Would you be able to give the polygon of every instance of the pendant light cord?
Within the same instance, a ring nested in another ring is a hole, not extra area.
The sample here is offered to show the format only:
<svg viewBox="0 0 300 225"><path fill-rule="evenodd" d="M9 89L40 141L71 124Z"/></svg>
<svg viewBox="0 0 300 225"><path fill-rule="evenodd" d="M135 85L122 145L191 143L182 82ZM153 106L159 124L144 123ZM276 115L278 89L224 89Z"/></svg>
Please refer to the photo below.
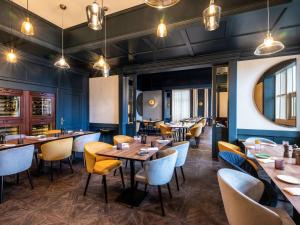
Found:
<svg viewBox="0 0 300 225"><path fill-rule="evenodd" d="M268 21L267 19L268 23L268 33L270 33L270 13L269 4L269 0L267 0L267 9Z"/></svg>
<svg viewBox="0 0 300 225"><path fill-rule="evenodd" d="M62 41L61 39L62 47L62 56L64 56L64 40L63 36L64 32L64 9L62 9Z"/></svg>
<svg viewBox="0 0 300 225"><path fill-rule="evenodd" d="M104 15L104 25L105 27L104 32L105 30L104 34L105 38L104 36L105 40L104 44L105 46L104 45L105 48L105 62L107 60L106 57L106 35L107 35L106 31L107 33L106 28L106 15Z"/></svg>

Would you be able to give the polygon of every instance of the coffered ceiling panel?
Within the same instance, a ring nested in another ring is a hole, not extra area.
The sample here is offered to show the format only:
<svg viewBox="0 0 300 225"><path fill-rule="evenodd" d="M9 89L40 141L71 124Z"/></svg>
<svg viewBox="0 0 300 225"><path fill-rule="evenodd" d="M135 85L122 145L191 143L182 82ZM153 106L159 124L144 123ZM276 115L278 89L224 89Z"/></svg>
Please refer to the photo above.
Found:
<svg viewBox="0 0 300 225"><path fill-rule="evenodd" d="M85 9L87 5L91 4L94 0L29 0L29 10L33 13L58 26L61 27L61 12L59 8L59 4L64 4L68 7L65 13L64 28L68 28L82 23L86 22L86 18ZM106 5L109 9L108 14L114 13L138 5L143 4L144 0L108 0L103 2L105 7ZM26 4L27 0L11 0L22 7L26 8ZM98 0L99 4L101 4L101 0Z"/></svg>

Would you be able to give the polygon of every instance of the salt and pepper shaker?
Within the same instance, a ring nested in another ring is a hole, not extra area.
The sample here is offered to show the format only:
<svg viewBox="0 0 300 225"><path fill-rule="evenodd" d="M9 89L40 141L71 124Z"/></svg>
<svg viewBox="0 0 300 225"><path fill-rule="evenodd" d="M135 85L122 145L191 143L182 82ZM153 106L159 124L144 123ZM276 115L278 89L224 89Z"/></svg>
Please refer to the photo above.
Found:
<svg viewBox="0 0 300 225"><path fill-rule="evenodd" d="M287 144L285 144L283 145L284 149L284 158L289 158L289 145Z"/></svg>
<svg viewBox="0 0 300 225"><path fill-rule="evenodd" d="M292 158L296 158L296 150L299 148L298 145L294 144L293 147Z"/></svg>
<svg viewBox="0 0 300 225"><path fill-rule="evenodd" d="M294 149L296 162L296 165L300 165L300 148L296 148L298 149Z"/></svg>

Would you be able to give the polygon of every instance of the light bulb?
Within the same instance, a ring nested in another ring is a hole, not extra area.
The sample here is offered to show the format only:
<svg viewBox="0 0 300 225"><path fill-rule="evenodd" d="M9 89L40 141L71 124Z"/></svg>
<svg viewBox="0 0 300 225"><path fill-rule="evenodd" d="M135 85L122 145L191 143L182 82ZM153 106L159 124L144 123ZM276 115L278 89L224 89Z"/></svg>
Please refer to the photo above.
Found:
<svg viewBox="0 0 300 225"><path fill-rule="evenodd" d="M94 69L98 70L102 70L106 63L105 59L104 58L102 54L97 62L95 62L95 64L93 66Z"/></svg>
<svg viewBox="0 0 300 225"><path fill-rule="evenodd" d="M212 3L209 7L209 14L211 15L215 14L216 11L214 3L213 5Z"/></svg>
<svg viewBox="0 0 300 225"><path fill-rule="evenodd" d="M273 43L274 39L272 37L270 33L269 32L264 40L264 43L266 47L271 47Z"/></svg>
<svg viewBox="0 0 300 225"><path fill-rule="evenodd" d="M104 77L108 77L110 72L110 67L108 63L105 63L102 71Z"/></svg>
<svg viewBox="0 0 300 225"><path fill-rule="evenodd" d="M59 68L64 69L69 69L70 67L68 63L66 61L63 55L54 65Z"/></svg>
<svg viewBox="0 0 300 225"><path fill-rule="evenodd" d="M26 17L25 21L22 24L21 28L21 32L26 35L30 36L34 35L34 29L32 23L30 21L29 17Z"/></svg>
<svg viewBox="0 0 300 225"><path fill-rule="evenodd" d="M166 25L162 20L158 26L157 31L157 36L163 38L167 36L167 27Z"/></svg>
<svg viewBox="0 0 300 225"><path fill-rule="evenodd" d="M17 55L15 54L13 49L10 50L10 51L6 53L6 58L7 62L12 63L16 63L17 61Z"/></svg>

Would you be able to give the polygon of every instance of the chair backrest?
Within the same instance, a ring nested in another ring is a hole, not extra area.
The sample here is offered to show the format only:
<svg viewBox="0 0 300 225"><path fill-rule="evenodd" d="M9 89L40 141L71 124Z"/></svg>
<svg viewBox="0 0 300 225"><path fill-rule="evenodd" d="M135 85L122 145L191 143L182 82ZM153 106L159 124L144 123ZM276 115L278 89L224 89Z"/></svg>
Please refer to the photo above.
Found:
<svg viewBox="0 0 300 225"><path fill-rule="evenodd" d="M6 135L5 138L6 141L14 140L18 139L22 139L26 137L26 135L24 134L16 134L12 135Z"/></svg>
<svg viewBox="0 0 300 225"><path fill-rule="evenodd" d="M185 141L181 142L178 142L173 144L173 146L169 149L173 149L177 151L178 153L177 159L176 162L175 167L179 167L184 165L186 160L189 147L190 143L191 142Z"/></svg>
<svg viewBox="0 0 300 225"><path fill-rule="evenodd" d="M160 128L159 126L160 130L160 132L162 135L166 134L168 134L166 133L171 131L171 128L165 124L161 123L163 124L160 124Z"/></svg>
<svg viewBox="0 0 300 225"><path fill-rule="evenodd" d="M117 145L119 143L130 143L134 142L134 139L132 137L123 135L117 135L113 137L113 138L114 145Z"/></svg>
<svg viewBox="0 0 300 225"><path fill-rule="evenodd" d="M251 138L247 138L245 141L245 142L250 143L255 143L256 140L258 140L262 143L270 144L275 145L277 144L273 141L265 138L257 137L249 137Z"/></svg>
<svg viewBox="0 0 300 225"><path fill-rule="evenodd" d="M109 144L102 142L90 142L84 145L84 151L86 163L86 168L88 173L92 173L95 163L102 160L108 159L108 157L98 156L96 153L102 150L107 149L111 149L113 146Z"/></svg>
<svg viewBox="0 0 300 225"><path fill-rule="evenodd" d="M207 119L205 118L203 118L197 123L200 124L204 127L205 127L207 123Z"/></svg>
<svg viewBox="0 0 300 225"><path fill-rule="evenodd" d="M198 137L202 134L203 126L202 124L198 124L194 125L190 130L190 134L191 133L193 137Z"/></svg>
<svg viewBox="0 0 300 225"><path fill-rule="evenodd" d="M62 139L51 141L42 145L41 146L41 150L43 157L44 160L49 161L55 161L64 159L70 156L71 156L72 152L73 138L64 138L66 139Z"/></svg>
<svg viewBox="0 0 300 225"><path fill-rule="evenodd" d="M80 136L75 138L73 144L73 151L78 152L84 152L84 145L90 142L98 142L100 138L100 133L92 133L94 134L89 134Z"/></svg>
<svg viewBox="0 0 300 225"><path fill-rule="evenodd" d="M170 149L168 150L164 150L163 153L165 156L161 158L154 160L146 162L145 165L146 176L149 184L152 185L163 185L169 183L172 178L178 153L176 152L178 151Z"/></svg>
<svg viewBox="0 0 300 225"><path fill-rule="evenodd" d="M22 172L29 169L31 166L33 157L34 149L34 145L27 145L29 146L18 147L10 149L0 151L0 176L5 176Z"/></svg>
<svg viewBox="0 0 300 225"><path fill-rule="evenodd" d="M230 143L222 141L218 141L218 147L219 151L230 151L235 153L237 152L241 152L241 151L240 147Z"/></svg>
<svg viewBox="0 0 300 225"><path fill-rule="evenodd" d="M278 215L267 208L257 203L261 197L264 189L264 184L257 179L249 175L235 170L227 169L222 169L218 171L218 180L225 209L226 215L230 225L264 225L268 224L277 225L282 225L282 221Z"/></svg>

